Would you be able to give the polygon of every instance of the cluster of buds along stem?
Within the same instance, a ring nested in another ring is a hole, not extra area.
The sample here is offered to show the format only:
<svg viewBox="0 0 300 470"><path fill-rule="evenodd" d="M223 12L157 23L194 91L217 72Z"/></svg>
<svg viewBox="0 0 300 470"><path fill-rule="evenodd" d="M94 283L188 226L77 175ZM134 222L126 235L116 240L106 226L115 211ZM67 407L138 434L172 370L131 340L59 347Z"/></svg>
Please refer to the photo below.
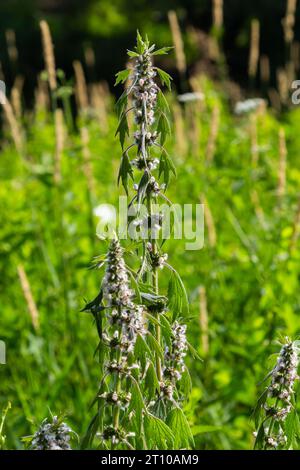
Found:
<svg viewBox="0 0 300 470"><path fill-rule="evenodd" d="M172 339L170 347L166 346L164 358L165 362L163 373L164 381L161 387L164 394L171 399L173 398L173 392L175 388L176 384L181 378L186 366L185 365L185 357L188 349L188 345L186 335L186 325L181 324L177 321L175 321L172 327Z"/></svg>
<svg viewBox="0 0 300 470"><path fill-rule="evenodd" d="M288 433L286 427L286 423L288 415L292 420L297 418L292 414L295 410L295 383L299 378L298 374L299 358L299 341L291 341L289 338L285 338L285 342L282 346L275 365L269 375L271 379L270 383L261 397L256 408L257 413L262 415L261 422L258 431L254 433L256 440L256 446L266 449L281 449L286 448L288 442L292 443L292 439L288 439ZM288 428L292 429L295 427L290 424Z"/></svg>
<svg viewBox="0 0 300 470"><path fill-rule="evenodd" d="M32 438L30 446L30 450L71 450L70 441L70 437L73 432L69 426L56 416L53 416L51 423L48 419L44 420L39 428Z"/></svg>

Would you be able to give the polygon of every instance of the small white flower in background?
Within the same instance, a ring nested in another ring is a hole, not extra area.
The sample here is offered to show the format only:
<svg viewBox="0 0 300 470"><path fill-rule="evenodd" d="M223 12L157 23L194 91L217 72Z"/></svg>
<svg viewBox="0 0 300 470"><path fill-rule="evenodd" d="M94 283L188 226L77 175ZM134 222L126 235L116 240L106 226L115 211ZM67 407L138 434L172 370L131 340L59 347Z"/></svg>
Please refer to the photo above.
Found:
<svg viewBox="0 0 300 470"><path fill-rule="evenodd" d="M186 93L179 95L178 96L178 101L182 103L184 103L196 101L202 101L204 98L204 94L200 92L195 92L191 93Z"/></svg>
<svg viewBox="0 0 300 470"><path fill-rule="evenodd" d="M93 212L94 216L98 217L102 222L107 223L113 222L115 219L116 215L114 207L108 204L101 204L93 209Z"/></svg>
<svg viewBox="0 0 300 470"><path fill-rule="evenodd" d="M246 114L252 112L256 110L260 107L264 105L265 105L265 100L260 98L251 98L253 99L248 99L244 101L237 102L234 109L235 114L239 115Z"/></svg>

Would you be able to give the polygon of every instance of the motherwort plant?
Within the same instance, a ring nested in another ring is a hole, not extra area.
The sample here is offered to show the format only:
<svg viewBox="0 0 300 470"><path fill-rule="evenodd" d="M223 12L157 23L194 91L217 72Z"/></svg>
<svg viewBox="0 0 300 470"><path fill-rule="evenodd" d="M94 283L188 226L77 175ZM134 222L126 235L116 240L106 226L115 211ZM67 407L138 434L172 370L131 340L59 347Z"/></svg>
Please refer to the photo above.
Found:
<svg viewBox="0 0 300 470"><path fill-rule="evenodd" d="M300 431L300 424L296 409L295 388L295 382L300 379L298 375L299 357L299 341L292 342L289 338L285 338L285 342L282 346L275 365L271 372L267 376L265 380L271 381L260 397L254 412L254 418L257 431L254 433L256 438L255 444L255 448L268 450L275 449L295 449L299 448Z"/></svg>
<svg viewBox="0 0 300 470"><path fill-rule="evenodd" d="M170 127L168 119L169 106L157 82L170 88L171 76L153 65L153 56L166 54L170 48L157 49L138 34L135 50L127 53L134 63L132 67L118 73L116 83L128 83L117 104L119 123L117 130L122 148L122 157L118 178L129 196L129 179L133 180L133 193L128 202L132 224L136 229L135 233L130 235L130 250L122 248L116 234L112 236L107 255L96 260L96 267L106 267L98 296L83 308L94 316L99 338L98 354L100 366L100 380L98 392L93 402L97 409L81 445L90 448L96 440L99 448L128 449L168 449L188 448L194 443L182 406L188 396L191 385L189 374L184 361L188 348L184 318L188 312L187 296L182 282L176 270L167 262L169 256L163 251L164 241L162 231L163 214L158 207L159 198L166 204L172 205L165 193L171 174L175 175L175 168L164 146ZM129 129L128 116L131 111L134 115L133 129ZM163 273L163 285L168 286L165 292L161 291L159 273Z"/></svg>

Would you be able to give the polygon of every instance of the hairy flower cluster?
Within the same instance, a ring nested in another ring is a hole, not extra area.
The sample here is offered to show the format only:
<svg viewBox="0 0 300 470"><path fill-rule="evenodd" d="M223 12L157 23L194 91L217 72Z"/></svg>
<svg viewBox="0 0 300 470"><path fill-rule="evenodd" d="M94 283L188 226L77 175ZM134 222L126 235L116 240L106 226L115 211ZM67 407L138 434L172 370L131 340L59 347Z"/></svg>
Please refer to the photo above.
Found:
<svg viewBox="0 0 300 470"><path fill-rule="evenodd" d="M277 362L271 374L271 383L268 388L268 397L276 399L276 402L282 404L275 407L266 407L267 414L271 415L276 420L280 421L285 419L292 409L292 405L291 401L294 393L294 385L297 378L298 380L297 370L299 362L298 349L293 342L288 341L282 348L278 357Z"/></svg>
<svg viewBox="0 0 300 470"><path fill-rule="evenodd" d="M161 395L166 397L171 400L173 399L173 395L176 384L176 382L180 380L185 369L185 363L184 361L188 347L186 335L186 325L182 325L176 320L173 325L172 330L173 335L172 340L171 347L166 347L164 356L165 362L165 366L163 372L164 381L160 384L161 390Z"/></svg>
<svg viewBox="0 0 300 470"><path fill-rule="evenodd" d="M144 307L140 305L136 305L133 301L133 291L130 289L128 276L123 256L123 251L118 240L114 238L111 243L107 259L107 267L103 283L103 296L109 308L107 315L112 332L104 332L101 337L105 343L112 348L119 348L123 356L128 354L133 351L136 340L138 334L145 335Z"/></svg>
<svg viewBox="0 0 300 470"><path fill-rule="evenodd" d="M70 434L74 431L63 422L61 422L57 416L54 416L51 423L46 419L45 419L38 430L34 435L32 439L30 448L33 450L71 450L70 441Z"/></svg>
<svg viewBox="0 0 300 470"><path fill-rule="evenodd" d="M135 118L136 123L139 124L145 123L147 126L151 126L155 122L154 111L156 105L158 88L154 80L156 73L152 65L151 52L147 48L137 59L134 68L134 77L133 81L134 85L132 91L134 100ZM139 144L143 138L147 138L151 142L152 136L148 130L147 135L141 134L136 138Z"/></svg>
<svg viewBox="0 0 300 470"><path fill-rule="evenodd" d="M135 433L131 432L129 432L129 433L124 430L120 428L116 429L112 426L106 426L103 432L100 436L103 441L107 441L110 440L113 445L117 445L121 442L127 443L129 439L135 437Z"/></svg>

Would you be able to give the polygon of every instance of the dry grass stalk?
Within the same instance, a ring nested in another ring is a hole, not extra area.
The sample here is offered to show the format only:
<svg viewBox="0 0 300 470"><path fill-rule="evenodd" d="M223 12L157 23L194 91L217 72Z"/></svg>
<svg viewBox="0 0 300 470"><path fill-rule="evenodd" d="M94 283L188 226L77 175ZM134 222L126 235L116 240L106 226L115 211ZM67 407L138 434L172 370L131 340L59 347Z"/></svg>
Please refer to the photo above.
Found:
<svg viewBox="0 0 300 470"><path fill-rule="evenodd" d="M77 60L73 62L74 73L75 71L76 87L75 89L76 93L76 98L79 110L82 112L84 112L88 109L89 105L88 91L84 72L82 65L79 61L78 62Z"/></svg>
<svg viewBox="0 0 300 470"><path fill-rule="evenodd" d="M20 282L24 297L27 303L28 309L33 327L36 331L38 331L40 327L39 320L39 313L35 302L32 293L29 281L23 266L21 264L17 266L17 269Z"/></svg>
<svg viewBox="0 0 300 470"><path fill-rule="evenodd" d="M297 4L297 0L287 0L286 16L283 20L284 37L285 41L288 45L292 43L294 38L294 34L295 16Z"/></svg>
<svg viewBox="0 0 300 470"><path fill-rule="evenodd" d="M250 49L248 69L248 73L250 78L253 79L256 77L258 65L260 46L259 48L260 36L260 25L258 20L254 19L251 23L251 32Z"/></svg>
<svg viewBox="0 0 300 470"><path fill-rule="evenodd" d="M262 55L260 58L260 74L262 83L268 84L270 80L270 64L269 57L265 55Z"/></svg>
<svg viewBox="0 0 300 470"><path fill-rule="evenodd" d="M295 215L293 226L292 235L291 237L289 249L290 253L294 251L296 248L300 233L300 196L299 198L297 208Z"/></svg>
<svg viewBox="0 0 300 470"><path fill-rule="evenodd" d="M85 127L81 127L80 132L82 148L83 160L83 168L84 174L86 178L88 190L91 198L92 199L95 192L95 186L96 188L94 177L91 159L90 151L89 146L90 138L88 129Z"/></svg>
<svg viewBox="0 0 300 470"><path fill-rule="evenodd" d="M182 37L178 20L177 16L175 11L172 10L168 12L168 17L172 35L173 43L175 48L176 66L179 73L183 75L186 73L186 59L184 51L184 46Z"/></svg>
<svg viewBox="0 0 300 470"><path fill-rule="evenodd" d="M22 153L23 149L23 138L21 130L13 109L12 105L7 97L2 97L1 95L1 100L4 111L4 114L11 132L12 137L16 148L19 153ZM1 90L0 93L2 93Z"/></svg>
<svg viewBox="0 0 300 470"><path fill-rule="evenodd" d="M200 117L199 108L196 101L186 104L186 119L188 131L188 139L191 144L191 152L196 158L199 154L200 140L201 129L200 122Z"/></svg>
<svg viewBox="0 0 300 470"><path fill-rule="evenodd" d="M294 68L296 72L299 70L300 66L300 43L296 41L292 43L291 50L291 59L294 65Z"/></svg>
<svg viewBox="0 0 300 470"><path fill-rule="evenodd" d="M251 115L250 122L250 133L251 153L251 161L253 168L257 167L258 162L259 158L258 142L257 129L257 115L258 114L254 113Z"/></svg>
<svg viewBox="0 0 300 470"><path fill-rule="evenodd" d="M251 201L254 207L255 213L258 220L264 229L267 226L265 218L265 214L261 205L259 195L256 189L252 189L250 193L250 195Z"/></svg>
<svg viewBox="0 0 300 470"><path fill-rule="evenodd" d="M282 68L281 68L277 70L277 79L279 95L282 103L285 104L287 103L289 94L289 81L286 70Z"/></svg>
<svg viewBox="0 0 300 470"><path fill-rule="evenodd" d="M84 50L84 54L85 62L88 68L90 69L94 69L96 60L95 59L95 54L94 50L91 46L87 46Z"/></svg>
<svg viewBox="0 0 300 470"><path fill-rule="evenodd" d="M279 133L279 162L278 181L277 194L279 198L281 198L285 195L286 191L286 177L287 155L287 149L286 145L285 132L283 128L280 128Z"/></svg>
<svg viewBox="0 0 300 470"><path fill-rule="evenodd" d="M99 84L91 84L90 87L91 104L94 111L95 112L99 122L99 126L101 130L106 131L108 130L108 126L107 115L106 105L105 101L103 97L102 89L100 89Z"/></svg>
<svg viewBox="0 0 300 470"><path fill-rule="evenodd" d="M223 0L213 0L213 24L215 28L220 29L223 27Z"/></svg>
<svg viewBox="0 0 300 470"><path fill-rule="evenodd" d="M54 180L56 184L60 183L62 179L61 162L62 164L62 155L64 150L65 134L64 121L64 117L62 109L58 108L55 111L55 131L56 143L55 150L54 173Z"/></svg>
<svg viewBox="0 0 300 470"><path fill-rule="evenodd" d="M207 355L209 351L209 337L208 332L209 334L208 325L208 320L207 301L206 290L204 286L200 286L199 291L199 301L200 313L199 318L201 337L201 342L202 350L205 355Z"/></svg>
<svg viewBox="0 0 300 470"><path fill-rule="evenodd" d="M48 76L48 80L49 86L52 92L57 89L56 68L54 52L53 44L49 27L48 23L43 20L40 22L40 26L42 37L44 56L45 65Z"/></svg>
<svg viewBox="0 0 300 470"><path fill-rule="evenodd" d="M177 103L174 103L172 108L173 112L173 115L175 132L176 150L179 155L182 156L186 155L187 151L187 141L185 131L183 114L181 106L176 102Z"/></svg>
<svg viewBox="0 0 300 470"><path fill-rule="evenodd" d="M282 111L281 110L281 101L280 96L277 90L273 88L272 88L268 90L268 95L273 109L274 109L278 112Z"/></svg>
<svg viewBox="0 0 300 470"><path fill-rule="evenodd" d="M217 242L217 237L215 225L213 215L211 211L210 207L206 198L203 194L200 199L202 204L204 205L204 217L207 228L208 236L208 242L210 247L213 248L216 246Z"/></svg>
<svg viewBox="0 0 300 470"><path fill-rule="evenodd" d="M35 107L36 111L45 110L49 109L50 103L49 93L48 88L46 82L39 77L38 78L38 85L35 91Z"/></svg>
<svg viewBox="0 0 300 470"><path fill-rule="evenodd" d="M210 130L206 151L206 159L209 164L213 161L215 155L217 138L219 129L220 117L220 109L218 104L215 104L212 111L212 114L210 126Z"/></svg>
<svg viewBox="0 0 300 470"><path fill-rule="evenodd" d="M22 110L21 97L20 92L18 88L14 86L11 91L11 97L12 105L15 115L18 120L20 120L22 116Z"/></svg>
<svg viewBox="0 0 300 470"><path fill-rule="evenodd" d="M18 50L16 44L16 37L15 32L13 29L9 29L5 31L6 40L7 44L8 55L11 62L13 64L17 63L19 54L18 55Z"/></svg>

